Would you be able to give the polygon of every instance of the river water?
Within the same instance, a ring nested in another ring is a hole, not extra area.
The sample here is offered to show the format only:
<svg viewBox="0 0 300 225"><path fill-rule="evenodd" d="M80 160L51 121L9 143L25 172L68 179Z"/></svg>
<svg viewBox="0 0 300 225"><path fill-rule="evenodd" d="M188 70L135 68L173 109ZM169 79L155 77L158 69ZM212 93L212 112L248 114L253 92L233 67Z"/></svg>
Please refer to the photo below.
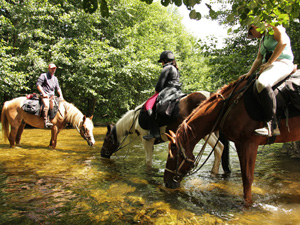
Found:
<svg viewBox="0 0 300 225"><path fill-rule="evenodd" d="M50 139L50 131L42 129L24 129L20 147L12 149L0 138L0 224L151 224L300 224L300 159L289 159L280 149L282 145L276 145L261 147L258 154L253 187L253 196L255 203L249 210L242 207L242 185L239 164L237 156L232 143L231 151L231 160L232 174L228 179L221 176L213 177L210 174L213 160L213 156L198 173L184 179L181 186L178 190L166 189L163 185L163 173L167 156L166 143L155 146L154 154L153 169L146 170L144 151L138 140L120 151L110 159L101 159L100 152L106 131L105 127L95 127L94 132L96 143L95 147L90 147L74 129L65 129L59 134L57 148L53 150L47 147ZM197 145L196 150L201 148L201 142Z"/></svg>

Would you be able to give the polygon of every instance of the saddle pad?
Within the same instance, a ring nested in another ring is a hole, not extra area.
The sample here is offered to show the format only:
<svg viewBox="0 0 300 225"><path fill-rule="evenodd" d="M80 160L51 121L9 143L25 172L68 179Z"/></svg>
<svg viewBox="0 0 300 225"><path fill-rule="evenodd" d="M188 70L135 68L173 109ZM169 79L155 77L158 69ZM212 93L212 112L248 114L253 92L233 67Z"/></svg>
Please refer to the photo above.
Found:
<svg viewBox="0 0 300 225"><path fill-rule="evenodd" d="M146 102L144 106L146 111L148 111L150 109L152 110L156 102L156 101L158 94L157 92L156 94L155 94L149 98Z"/></svg>
<svg viewBox="0 0 300 225"><path fill-rule="evenodd" d="M150 116L149 115L145 110L144 106L140 111L139 117L138 120L139 124L141 127L142 128L148 130L150 129L150 123L152 122L151 116L154 116L156 115L157 117L156 119L159 127L165 126L169 124L177 118L179 113L179 102L178 100L174 108L171 116L163 115L159 115L153 114Z"/></svg>
<svg viewBox="0 0 300 225"><path fill-rule="evenodd" d="M38 115L36 116L40 115L40 105L39 100L33 99L27 99L23 102L22 109L26 112L27 112L31 114Z"/></svg>
<svg viewBox="0 0 300 225"><path fill-rule="evenodd" d="M286 112L288 112L288 117L291 117L300 116L300 110L298 109L292 104L290 99L287 99L288 93L285 93L289 90L286 88L285 82L283 82L283 83L276 87L275 88L274 92L276 96L277 106L277 111L276 115L278 119L283 119L287 117ZM252 86L248 88L244 95L244 102L247 112L251 119L258 121L264 121L263 109L260 103L254 95L253 92L253 84Z"/></svg>

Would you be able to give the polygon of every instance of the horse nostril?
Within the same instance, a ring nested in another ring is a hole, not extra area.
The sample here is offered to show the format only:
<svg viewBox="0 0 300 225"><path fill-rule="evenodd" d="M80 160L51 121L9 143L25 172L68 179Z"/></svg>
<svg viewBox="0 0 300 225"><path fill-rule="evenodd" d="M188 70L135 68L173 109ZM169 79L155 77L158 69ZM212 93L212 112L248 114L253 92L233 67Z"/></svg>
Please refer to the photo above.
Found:
<svg viewBox="0 0 300 225"><path fill-rule="evenodd" d="M110 155L106 153L101 153L101 157L110 159Z"/></svg>
<svg viewBox="0 0 300 225"><path fill-rule="evenodd" d="M165 187L172 189L175 189L180 187L180 183L179 182L175 182L171 181L173 182L165 182Z"/></svg>

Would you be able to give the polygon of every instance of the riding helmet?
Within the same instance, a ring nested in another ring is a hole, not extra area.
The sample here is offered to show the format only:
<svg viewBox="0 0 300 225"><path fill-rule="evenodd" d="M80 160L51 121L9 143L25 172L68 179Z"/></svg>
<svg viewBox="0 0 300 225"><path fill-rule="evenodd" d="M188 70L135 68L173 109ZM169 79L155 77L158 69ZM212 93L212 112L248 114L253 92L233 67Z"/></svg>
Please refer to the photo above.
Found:
<svg viewBox="0 0 300 225"><path fill-rule="evenodd" d="M160 55L160 60L159 58L158 62L168 62L174 60L175 58L174 54L170 51L168 50L163 51Z"/></svg>

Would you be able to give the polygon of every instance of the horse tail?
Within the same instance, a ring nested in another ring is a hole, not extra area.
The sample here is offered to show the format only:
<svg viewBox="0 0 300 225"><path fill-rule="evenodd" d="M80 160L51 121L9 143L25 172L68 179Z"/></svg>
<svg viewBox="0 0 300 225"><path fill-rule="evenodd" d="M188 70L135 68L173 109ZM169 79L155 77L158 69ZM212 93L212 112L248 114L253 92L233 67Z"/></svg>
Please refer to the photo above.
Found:
<svg viewBox="0 0 300 225"><path fill-rule="evenodd" d="M222 167L225 174L225 175L229 175L231 173L230 158L230 154L229 148L230 146L229 141L221 131L219 132L220 140L224 146L224 147L222 155Z"/></svg>
<svg viewBox="0 0 300 225"><path fill-rule="evenodd" d="M9 126L8 120L6 114L7 106L5 101L1 114L1 118L2 130L2 134L4 141L7 141L8 140Z"/></svg>

